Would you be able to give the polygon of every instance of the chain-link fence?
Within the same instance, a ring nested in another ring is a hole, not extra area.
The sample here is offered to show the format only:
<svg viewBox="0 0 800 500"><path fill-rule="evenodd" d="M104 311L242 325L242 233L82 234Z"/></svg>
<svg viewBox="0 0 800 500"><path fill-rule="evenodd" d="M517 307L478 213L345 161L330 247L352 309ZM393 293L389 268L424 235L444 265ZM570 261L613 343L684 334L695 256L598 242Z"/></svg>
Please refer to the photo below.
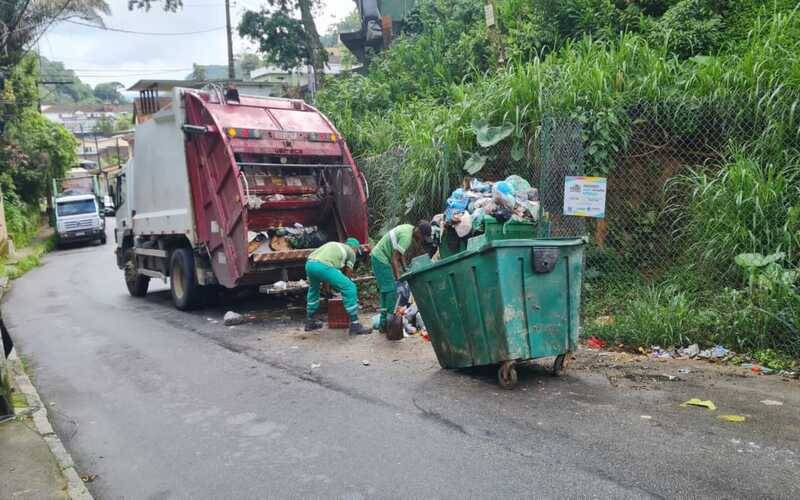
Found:
<svg viewBox="0 0 800 500"><path fill-rule="evenodd" d="M552 118L545 121L539 134L502 142L484 151L485 163L478 173L469 175L461 168L470 153L441 146L436 149L435 157L431 159L431 170L441 171L442 175L435 175L438 189L428 189L425 180L407 174L413 152L408 148L399 147L374 156L359 158L357 162L366 179L369 193L368 207L370 234L376 238L398 223L415 221L421 218L429 219L444 211L448 196L471 178L495 182L516 174L526 180L540 191L540 203L549 221L552 236L584 235L586 222L581 217L562 216L564 176L583 174L583 149L580 126L572 120Z"/></svg>
<svg viewBox="0 0 800 500"><path fill-rule="evenodd" d="M645 280L660 276L682 259L687 259L686 244L682 237L684 220L681 212L690 194L686 185L674 182L694 170L701 170L710 175L734 159L736 153L747 149L748 141L759 135L758 122L739 110L708 109L701 104L693 109L676 109L667 103L630 107L607 142L596 146L596 139L604 139L594 124L563 117L546 117L535 135L520 139L524 147L521 159L513 138L502 142L488 150L485 166L473 177L488 181L501 180L512 174L520 175L540 190L540 203L550 224L550 236L557 237L588 235L590 243L586 253L587 277L592 280L616 280L622 275L635 275ZM371 234L376 237L395 224L430 217L443 211L447 196L468 176L461 167L468 153L448 151L443 146L432 161L447 180L436 196L409 195L408 176L403 175L413 151L400 148L358 162L369 184L369 210ZM564 215L565 176L606 176L607 188L605 217L601 219Z"/></svg>

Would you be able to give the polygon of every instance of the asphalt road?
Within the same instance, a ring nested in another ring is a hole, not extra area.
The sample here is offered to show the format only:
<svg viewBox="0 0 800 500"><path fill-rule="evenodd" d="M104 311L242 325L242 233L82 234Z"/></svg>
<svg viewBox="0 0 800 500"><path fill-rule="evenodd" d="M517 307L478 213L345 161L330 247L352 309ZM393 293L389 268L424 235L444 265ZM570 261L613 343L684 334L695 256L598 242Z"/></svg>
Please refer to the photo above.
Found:
<svg viewBox="0 0 800 500"><path fill-rule="evenodd" d="M56 251L41 266L15 282L3 308L5 320L65 443L82 473L98 475L88 488L100 499L341 497L346 498L567 498L713 497L718 498L800 498L800 398L797 384L771 379L718 374L698 368L681 381L665 382L649 376L654 368L639 366L616 372L614 366L585 364L557 379L536 367L521 371L519 388L510 392L498 389L490 369L464 373L439 370L429 344L415 338L392 344L378 335L349 339L343 330L307 335L299 327L302 308L292 302L229 298L221 305L188 314L172 309L166 286L154 281L146 299L130 298L113 260L113 239L106 245ZM227 309L256 312L258 319L229 329L220 320ZM688 396L714 399L719 411L678 407ZM716 418L723 413L747 414L747 422L737 425ZM782 406L763 406L761 399L780 399ZM654 370L675 372L674 366L660 365Z"/></svg>

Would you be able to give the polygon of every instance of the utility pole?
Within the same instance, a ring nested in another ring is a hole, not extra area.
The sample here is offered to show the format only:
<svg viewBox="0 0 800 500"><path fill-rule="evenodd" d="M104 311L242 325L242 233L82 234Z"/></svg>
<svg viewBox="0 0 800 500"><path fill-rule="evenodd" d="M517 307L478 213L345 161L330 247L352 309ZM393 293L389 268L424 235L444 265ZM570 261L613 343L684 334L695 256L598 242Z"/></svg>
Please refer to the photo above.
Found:
<svg viewBox="0 0 800 500"><path fill-rule="evenodd" d="M94 132L93 136L94 138L98 168L99 171L102 172L101 154L98 143L97 136L97 132Z"/></svg>
<svg viewBox="0 0 800 500"><path fill-rule="evenodd" d="M230 0L225 0L226 20L227 43L228 59L228 74L229 80L235 80L235 74L233 54L232 41L232 33L230 11Z"/></svg>
<svg viewBox="0 0 800 500"><path fill-rule="evenodd" d="M504 51L502 46L500 30L496 18L496 9L495 0L485 0L484 8L485 22L487 29L487 34L491 45L492 45L498 65L503 65L505 62L505 58Z"/></svg>

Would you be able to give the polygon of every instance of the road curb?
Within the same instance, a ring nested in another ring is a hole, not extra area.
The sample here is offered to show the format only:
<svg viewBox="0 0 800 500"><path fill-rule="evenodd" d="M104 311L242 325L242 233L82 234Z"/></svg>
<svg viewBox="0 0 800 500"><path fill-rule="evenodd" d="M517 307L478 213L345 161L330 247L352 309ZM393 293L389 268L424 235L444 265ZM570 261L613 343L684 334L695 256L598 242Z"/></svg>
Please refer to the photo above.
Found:
<svg viewBox="0 0 800 500"><path fill-rule="evenodd" d="M74 461L50 423L47 410L40 397L35 387L26 373L15 348L8 358L10 371L14 374L14 386L25 396L29 408L34 409L32 416L34 425L37 431L47 444L59 466L59 467L67 482L67 496L73 500L93 500L92 496L76 471Z"/></svg>

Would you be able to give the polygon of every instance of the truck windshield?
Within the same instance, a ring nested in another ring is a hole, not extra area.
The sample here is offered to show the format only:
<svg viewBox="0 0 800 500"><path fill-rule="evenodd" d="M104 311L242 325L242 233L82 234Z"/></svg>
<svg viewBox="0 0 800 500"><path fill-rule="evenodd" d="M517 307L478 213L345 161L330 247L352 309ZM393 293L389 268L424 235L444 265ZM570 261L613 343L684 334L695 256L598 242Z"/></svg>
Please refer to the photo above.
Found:
<svg viewBox="0 0 800 500"><path fill-rule="evenodd" d="M94 199L84 199L86 200L81 200L62 202L57 203L57 212L59 216L67 216L92 213L97 212L96 204Z"/></svg>

